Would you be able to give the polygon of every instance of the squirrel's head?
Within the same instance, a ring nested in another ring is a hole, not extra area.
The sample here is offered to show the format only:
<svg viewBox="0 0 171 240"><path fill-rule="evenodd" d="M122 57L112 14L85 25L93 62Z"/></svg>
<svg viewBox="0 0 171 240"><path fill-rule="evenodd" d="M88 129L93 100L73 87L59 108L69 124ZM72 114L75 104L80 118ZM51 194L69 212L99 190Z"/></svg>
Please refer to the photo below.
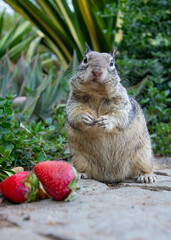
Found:
<svg viewBox="0 0 171 240"><path fill-rule="evenodd" d="M85 50L84 57L77 70L77 74L71 79L71 85L75 85L78 90L78 88L81 90L85 89L85 91L90 90L95 90L95 88L98 92L101 90L108 90L112 88L117 85L117 84L120 80L115 67L115 57L117 49L115 47L111 53L100 53L95 51L91 51L87 43L85 45Z"/></svg>

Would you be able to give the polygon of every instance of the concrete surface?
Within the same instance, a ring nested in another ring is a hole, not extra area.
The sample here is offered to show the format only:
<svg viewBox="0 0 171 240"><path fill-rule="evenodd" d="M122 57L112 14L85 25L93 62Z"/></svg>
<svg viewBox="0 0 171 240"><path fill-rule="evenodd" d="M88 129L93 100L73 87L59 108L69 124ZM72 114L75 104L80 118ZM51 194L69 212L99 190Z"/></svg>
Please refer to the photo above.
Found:
<svg viewBox="0 0 171 240"><path fill-rule="evenodd" d="M81 188L75 192L75 200L71 202L57 202L50 199L37 202L15 205L1 198L0 209L0 240L7 240L11 239L16 240L104 240L167 240L171 239L171 169L156 170L158 181L154 184L140 184L129 181L120 184L112 185L108 185L92 180L79 180L78 185Z"/></svg>

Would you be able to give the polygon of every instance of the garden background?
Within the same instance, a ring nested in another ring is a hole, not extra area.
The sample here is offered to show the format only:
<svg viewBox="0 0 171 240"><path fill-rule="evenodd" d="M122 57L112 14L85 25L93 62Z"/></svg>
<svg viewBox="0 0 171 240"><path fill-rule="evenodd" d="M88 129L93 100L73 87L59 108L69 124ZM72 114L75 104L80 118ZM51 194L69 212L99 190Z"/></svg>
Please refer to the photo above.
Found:
<svg viewBox="0 0 171 240"><path fill-rule="evenodd" d="M82 59L85 41L89 44L92 50L103 52L109 52L117 45L118 51L116 58L116 65L123 84L131 95L137 100L142 107L146 117L148 127L151 137L154 155L171 155L170 138L170 112L171 62L171 2L166 0L141 0L137 1L129 0L102 0L98 1L92 0L74 0L70 1L64 0L0 0L0 180L11 174L11 167L22 166L26 169L40 161L49 160L70 160L71 156L67 144L65 129L65 106L69 91L68 79L75 73L79 63ZM6 2L15 10L11 13L3 11L2 6Z"/></svg>

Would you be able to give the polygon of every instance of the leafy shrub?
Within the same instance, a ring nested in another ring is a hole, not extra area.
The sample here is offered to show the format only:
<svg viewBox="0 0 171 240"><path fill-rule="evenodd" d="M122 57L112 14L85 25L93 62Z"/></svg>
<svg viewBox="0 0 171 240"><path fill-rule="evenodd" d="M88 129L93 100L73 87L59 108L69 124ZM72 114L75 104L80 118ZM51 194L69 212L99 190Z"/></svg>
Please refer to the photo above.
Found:
<svg viewBox="0 0 171 240"><path fill-rule="evenodd" d="M11 126L12 111L10 101L11 103L11 96L7 96L6 99L0 98L0 180L2 180L8 175L12 174L12 171L10 171L9 166L11 165L11 161L7 161L9 158L12 151L14 147L14 145L9 143L9 145L5 140L3 145L1 139L1 138L7 134L9 134Z"/></svg>
<svg viewBox="0 0 171 240"><path fill-rule="evenodd" d="M138 1L128 0L121 2L119 7L122 13L123 24L121 28L123 33L122 40L119 44L117 43L119 51L117 64L125 86L128 87L129 92L135 97L142 107L148 123L148 128L150 132L152 141L153 149L156 154L165 155L171 155L171 148L169 144L170 140L170 133L171 127L170 123L171 117L170 104L171 100L170 95L171 80L170 82L171 72L171 30L170 26L171 8L171 2L164 0L154 0L148 1L140 0Z"/></svg>
<svg viewBox="0 0 171 240"><path fill-rule="evenodd" d="M53 107L53 118L51 117L37 123L35 121L31 121L28 125L24 124L21 124L20 119L18 121L15 117L16 113L12 111L11 104L12 100L12 96L8 96L5 98L0 98L0 180L4 179L8 175L12 173L10 169L15 166L31 166L41 161L47 160L64 159L68 159L70 156L66 143L66 135L64 129L65 120L64 111L64 106Z"/></svg>

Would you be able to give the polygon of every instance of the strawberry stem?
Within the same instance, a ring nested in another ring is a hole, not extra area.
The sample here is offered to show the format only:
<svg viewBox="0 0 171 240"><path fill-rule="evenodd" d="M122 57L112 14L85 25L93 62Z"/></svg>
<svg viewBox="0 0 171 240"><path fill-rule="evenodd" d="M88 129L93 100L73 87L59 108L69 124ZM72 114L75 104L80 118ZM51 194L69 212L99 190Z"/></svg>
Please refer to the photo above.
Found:
<svg viewBox="0 0 171 240"><path fill-rule="evenodd" d="M26 194L25 195L26 201L24 202L29 202L37 200L39 191L39 181L35 173L34 172L30 172L27 177L27 178L23 180L24 185L29 188L28 189L28 190Z"/></svg>
<svg viewBox="0 0 171 240"><path fill-rule="evenodd" d="M74 200L75 198L75 196L72 196L73 192L76 190L77 178L78 175L76 170L73 166L72 168L74 172L75 177L74 180L73 180L68 184L68 188L72 189L71 190L71 191L65 200L64 199L65 202Z"/></svg>

